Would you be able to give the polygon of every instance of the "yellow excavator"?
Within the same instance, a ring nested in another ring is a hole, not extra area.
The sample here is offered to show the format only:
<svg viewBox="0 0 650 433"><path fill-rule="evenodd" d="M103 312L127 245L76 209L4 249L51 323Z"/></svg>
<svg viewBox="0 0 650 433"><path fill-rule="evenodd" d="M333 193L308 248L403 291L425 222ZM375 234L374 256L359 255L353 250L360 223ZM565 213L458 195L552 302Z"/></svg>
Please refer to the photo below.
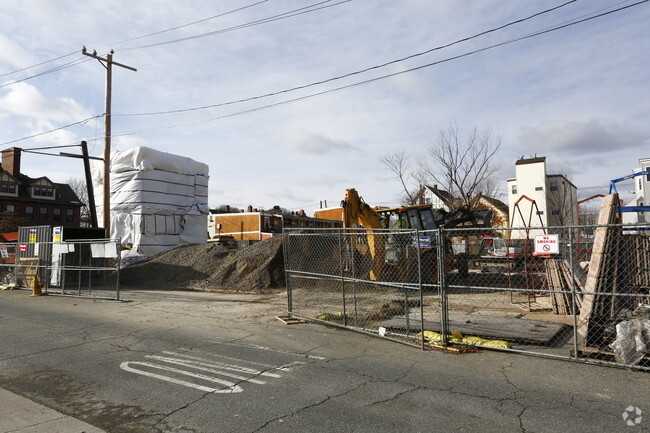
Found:
<svg viewBox="0 0 650 433"><path fill-rule="evenodd" d="M374 209L366 203L354 188L346 190L345 197L342 203L344 228L362 227L366 229L367 247L358 238L355 249L362 255L370 255L371 261L370 279L376 281L413 282L417 276L418 258L422 269L422 280L426 285L438 282L438 245L436 228L469 227L491 227L492 211L470 211L466 206L446 213L443 209L434 210L428 205L416 205L385 209ZM464 263L454 264L454 257L450 242L445 242L444 266L447 273L456 267L466 267ZM397 229L410 229L406 235L399 236ZM412 233L419 230L419 238ZM391 229L383 232L376 229Z"/></svg>

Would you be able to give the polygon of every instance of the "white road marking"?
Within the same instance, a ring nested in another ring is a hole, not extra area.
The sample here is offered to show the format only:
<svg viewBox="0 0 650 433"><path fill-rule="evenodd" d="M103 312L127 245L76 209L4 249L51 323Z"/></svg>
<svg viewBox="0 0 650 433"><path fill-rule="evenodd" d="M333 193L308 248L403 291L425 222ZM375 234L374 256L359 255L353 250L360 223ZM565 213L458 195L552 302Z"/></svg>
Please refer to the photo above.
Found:
<svg viewBox="0 0 650 433"><path fill-rule="evenodd" d="M164 357L153 355L149 355L145 358L153 359L177 365L179 365L199 370L217 374L223 376L231 377L240 380L262 385L266 383L266 382L242 376L231 373L221 370L206 367L200 365L205 365L210 366L210 364L203 363L194 361L182 360L176 358L172 358Z"/></svg>
<svg viewBox="0 0 650 433"><path fill-rule="evenodd" d="M149 362L129 361L120 364L120 368L126 371L157 379L211 393L238 393L244 391L238 384L245 382L258 385L266 384L260 377L281 378L280 374L270 372L269 370L288 372L293 368L308 363L304 361L294 361L278 366L206 352L180 348L181 352L165 351L160 352L169 357L153 354L144 357L166 364L172 364L186 369L182 369ZM181 375L224 385L226 388L215 388L173 377L173 375ZM321 360L325 358L271 349L260 346L238 345L255 349ZM219 376L237 379L237 384L214 376ZM157 369L167 373L153 373L148 369ZM230 361L230 363L214 360L214 358ZM212 375L201 374L196 372L197 370L202 372L211 373ZM247 364L258 367L258 369L247 366L240 364ZM197 356L193 354L200 354L212 359ZM146 369L136 368L139 366L146 367ZM233 345L233 343L222 343Z"/></svg>
<svg viewBox="0 0 650 433"><path fill-rule="evenodd" d="M202 362L209 365L225 369L227 370L236 371L253 375L259 375L273 377L277 378L281 377L280 375L259 370L255 370L247 367L235 365L216 362L197 357L175 352L163 351L162 353L169 355L173 355L180 356L190 359Z"/></svg>
<svg viewBox="0 0 650 433"><path fill-rule="evenodd" d="M227 341L223 342L216 343L218 344L238 346L242 347L246 347L273 352L285 354L289 355L305 357L313 359L321 360L325 360L326 358L318 356L286 351L274 349L270 347L250 344L235 343L231 342L224 338L218 337L213 337L214 339L223 340ZM209 339L208 342L212 342Z"/></svg>
<svg viewBox="0 0 650 433"><path fill-rule="evenodd" d="M173 368L151 363L134 361L123 362L120 366L123 370L181 385L212 393L236 393L244 391L241 387L231 382L211 377ZM171 372L221 384L227 387L226 389L220 389L208 387L190 382L185 381L167 376L133 368L131 365L139 365Z"/></svg>

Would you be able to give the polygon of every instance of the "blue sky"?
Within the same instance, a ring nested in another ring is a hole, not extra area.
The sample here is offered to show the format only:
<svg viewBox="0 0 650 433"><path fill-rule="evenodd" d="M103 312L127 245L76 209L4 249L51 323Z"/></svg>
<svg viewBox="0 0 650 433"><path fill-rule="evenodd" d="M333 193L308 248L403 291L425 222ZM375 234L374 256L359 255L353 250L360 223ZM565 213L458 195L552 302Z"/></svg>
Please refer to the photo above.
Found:
<svg viewBox="0 0 650 433"><path fill-rule="evenodd" d="M218 105L286 90L382 64L455 41L565 3L561 1L533 1L519 2L455 0L350 1L238 0L219 2L196 0L168 0L93 2L27 0L4 3L0 15L0 144L0 149L16 146L26 149L88 141L92 156L103 153L103 122L101 118L26 140L9 142L100 115L104 112L104 68L96 61L81 55L82 45L103 55L114 48L114 60L138 68L137 73L114 67L113 92L113 151L142 145L195 159L210 165L210 205L269 208L275 205L312 212L322 200L336 206L347 188L355 187L371 205L397 205L401 196L400 185L379 161L380 156L401 148L420 160L441 129L455 123L461 131L488 130L503 143L495 161L500 168L494 181L505 189L506 179L514 175L514 164L519 156L546 156L550 172L567 174L580 190L581 197L607 192L610 180L632 173L640 158L650 156L650 36L650 3L644 3L594 20L429 67L318 96L314 94L443 60L568 22L636 3L631 1L578 0L549 13L463 43L351 77L274 96L209 108L155 115L129 115ZM29 153L23 156L23 172L33 177L45 175L58 182L82 175L81 161ZM312 5L306 13L257 25L248 24ZM30 79L26 78L71 62L75 65ZM67 54L72 55L38 66L33 65ZM138 37L181 27L144 38Z"/></svg>

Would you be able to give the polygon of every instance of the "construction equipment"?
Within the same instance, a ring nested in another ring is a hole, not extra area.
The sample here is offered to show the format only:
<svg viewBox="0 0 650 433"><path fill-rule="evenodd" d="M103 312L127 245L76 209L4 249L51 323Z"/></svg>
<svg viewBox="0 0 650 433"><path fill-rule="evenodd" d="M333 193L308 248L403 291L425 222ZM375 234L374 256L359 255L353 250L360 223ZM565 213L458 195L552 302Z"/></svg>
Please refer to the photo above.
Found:
<svg viewBox="0 0 650 433"><path fill-rule="evenodd" d="M364 202L354 188L346 190L345 198L342 202L344 227L349 228L361 226L366 229L367 251L372 259L371 279L392 281L413 280L419 264L422 270L422 279L425 284L431 284L438 281L438 228L475 227L491 227L492 212L488 210L472 211L464 207L448 212L441 209L433 210L429 205L416 205L385 209L374 209ZM454 257L451 242L445 242L444 266L447 273L455 268ZM400 229L418 230L419 238L413 235L406 241L393 231ZM377 229L391 229L390 234L375 233ZM355 250L363 254L367 252L357 246ZM466 268L466 264L459 263L460 268Z"/></svg>

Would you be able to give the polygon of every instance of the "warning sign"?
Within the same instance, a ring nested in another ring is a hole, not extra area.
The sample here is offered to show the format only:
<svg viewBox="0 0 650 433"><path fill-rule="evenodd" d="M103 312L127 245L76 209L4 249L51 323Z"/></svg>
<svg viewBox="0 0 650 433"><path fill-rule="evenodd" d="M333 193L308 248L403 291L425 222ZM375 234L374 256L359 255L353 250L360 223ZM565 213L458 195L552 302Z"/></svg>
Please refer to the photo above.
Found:
<svg viewBox="0 0 650 433"><path fill-rule="evenodd" d="M27 244L23 243L19 244L19 252L27 252Z"/></svg>
<svg viewBox="0 0 650 433"><path fill-rule="evenodd" d="M559 235L555 234L549 235L539 235L535 236L534 243L534 254L559 254Z"/></svg>

